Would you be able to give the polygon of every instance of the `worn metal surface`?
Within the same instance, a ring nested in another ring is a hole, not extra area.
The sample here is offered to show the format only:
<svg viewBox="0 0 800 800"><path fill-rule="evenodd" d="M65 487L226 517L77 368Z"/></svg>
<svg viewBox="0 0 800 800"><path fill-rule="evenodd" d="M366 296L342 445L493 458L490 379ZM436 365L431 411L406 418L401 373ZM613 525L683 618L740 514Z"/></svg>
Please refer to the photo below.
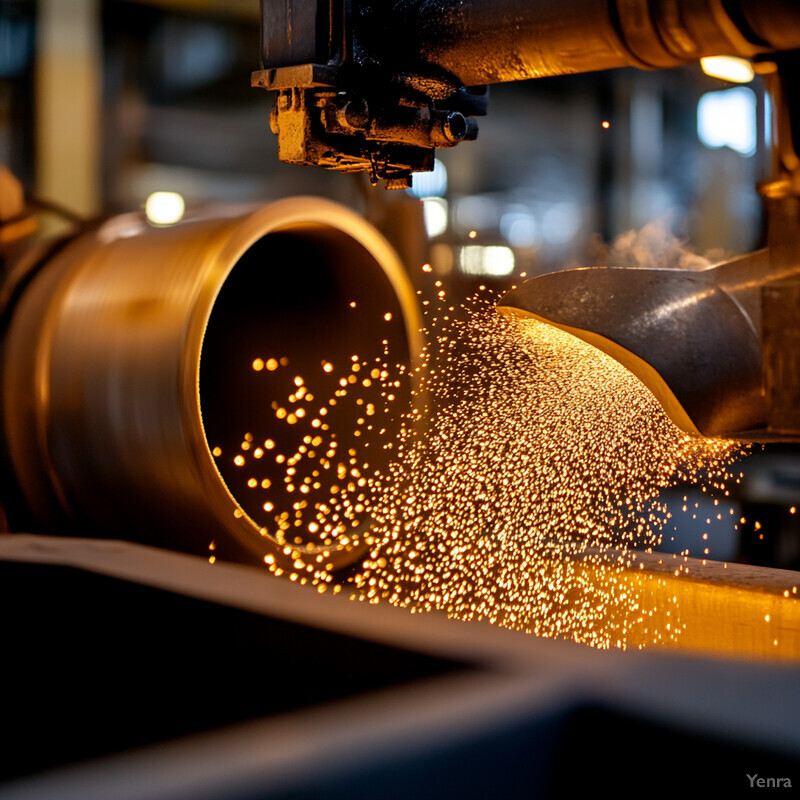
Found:
<svg viewBox="0 0 800 800"><path fill-rule="evenodd" d="M644 382L676 423L684 430L712 437L765 426L765 410L761 395L761 361L758 333L740 307L717 283L714 271L698 272L673 270L601 267L569 270L538 276L505 295L498 304L499 311L533 317L568 331L613 356Z"/></svg>
<svg viewBox="0 0 800 800"><path fill-rule="evenodd" d="M800 47L800 8L789 0L746 1L724 4L718 0L566 0L556 3L521 0L460 0L403 0L375 14L373 45L384 41L385 61L410 71L414 66L445 71L467 85L493 83L630 66L653 68L672 67L714 54L752 56L756 53Z"/></svg>
<svg viewBox="0 0 800 800"><path fill-rule="evenodd" d="M348 3L343 0L283 0L279 2L261 1L261 64L271 67L288 67L312 63L329 66L339 65L344 61L347 49L345 21L348 11Z"/></svg>

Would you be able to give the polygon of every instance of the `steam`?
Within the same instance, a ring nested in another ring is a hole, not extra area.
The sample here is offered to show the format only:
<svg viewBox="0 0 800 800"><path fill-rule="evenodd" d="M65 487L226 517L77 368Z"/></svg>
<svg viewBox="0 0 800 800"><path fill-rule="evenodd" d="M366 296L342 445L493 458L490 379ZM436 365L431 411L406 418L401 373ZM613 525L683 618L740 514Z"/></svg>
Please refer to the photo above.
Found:
<svg viewBox="0 0 800 800"><path fill-rule="evenodd" d="M611 245L596 239L592 246L594 260L597 265L654 268L664 268L688 270L703 270L725 259L725 253L720 249L708 251L705 255L700 255L689 245L671 232L668 219L659 219L646 225L639 230L631 230L617 236Z"/></svg>

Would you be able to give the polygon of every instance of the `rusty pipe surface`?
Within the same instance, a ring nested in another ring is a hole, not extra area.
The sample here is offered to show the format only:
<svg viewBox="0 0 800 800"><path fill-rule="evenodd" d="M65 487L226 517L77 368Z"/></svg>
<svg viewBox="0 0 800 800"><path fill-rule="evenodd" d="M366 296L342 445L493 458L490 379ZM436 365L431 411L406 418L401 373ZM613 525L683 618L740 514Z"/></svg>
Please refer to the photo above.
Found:
<svg viewBox="0 0 800 800"><path fill-rule="evenodd" d="M358 30L362 52L378 55L391 72L450 75L463 85L479 85L632 66L643 68L669 68L707 56L724 54L751 57L759 53L800 48L800 6L792 0L570 0L541 2L520 0L401 0L388 9L369 2L360 4Z"/></svg>
<svg viewBox="0 0 800 800"><path fill-rule="evenodd" d="M2 410L3 446L35 527L51 531L94 530L108 538L125 538L206 554L210 542L238 560L260 560L269 555L279 565L299 558L287 555L272 523L255 497L233 459L247 433L276 440L277 447L298 446L280 437L303 435L278 424L271 400L286 401L286 382L296 375L321 379L321 358L348 365L352 354L375 357L387 339L399 361L419 352L419 318L415 296L396 253L374 228L349 209L318 198L292 198L235 216L200 219L165 228L152 227L138 214L115 218L54 254L17 301L4 344ZM303 559L321 556L337 567L355 558L353 544L324 546L309 541L295 548ZM253 371L255 357L288 356L287 374ZM276 472L274 455L253 463L283 493L283 475ZM336 418L333 409L327 419L345 441L354 420ZM354 318L349 300L366 310L366 321Z"/></svg>

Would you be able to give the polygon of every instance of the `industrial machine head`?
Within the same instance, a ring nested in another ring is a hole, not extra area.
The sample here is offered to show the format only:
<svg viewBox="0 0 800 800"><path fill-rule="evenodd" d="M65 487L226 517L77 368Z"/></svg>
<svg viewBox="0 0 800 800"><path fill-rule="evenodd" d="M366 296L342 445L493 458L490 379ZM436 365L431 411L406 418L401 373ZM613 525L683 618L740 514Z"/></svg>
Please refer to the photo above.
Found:
<svg viewBox="0 0 800 800"><path fill-rule="evenodd" d="M413 69L399 70L384 56L392 47L393 34L383 29L388 17L363 4L334 0L290 0L280 3L263 0L262 5L262 70L253 73L252 85L278 92L270 121L278 140L280 160L290 163L314 165L344 172L368 171L373 184L384 178L387 188L409 188L413 171L432 171L435 147L447 147L477 137L478 127L473 117L486 112L486 87L468 88L441 70L438 75Z"/></svg>
<svg viewBox="0 0 800 800"><path fill-rule="evenodd" d="M345 172L368 171L374 184L384 178L387 188L410 187L412 172L432 170L434 150L477 137L476 117L486 113L487 84L629 66L653 69L673 67L705 56L726 54L751 57L761 53L800 47L800 10L792 0L741 0L723 3L719 0L569 0L557 3L532 0L388 0L261 0L262 20L261 69L253 73L252 85L277 92L270 125L278 138L279 158L288 163L314 165Z"/></svg>

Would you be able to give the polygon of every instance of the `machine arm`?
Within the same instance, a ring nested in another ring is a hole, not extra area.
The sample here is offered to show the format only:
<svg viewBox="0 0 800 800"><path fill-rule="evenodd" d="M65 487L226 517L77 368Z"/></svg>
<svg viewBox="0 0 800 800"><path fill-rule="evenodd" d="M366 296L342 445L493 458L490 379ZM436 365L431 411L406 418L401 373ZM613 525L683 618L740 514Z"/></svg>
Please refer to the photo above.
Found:
<svg viewBox="0 0 800 800"><path fill-rule="evenodd" d="M311 164L341 171L369 171L374 182L384 178L389 188L409 186L412 172L432 169L434 150L477 137L476 117L486 113L486 84L631 66L649 69L673 67L705 56L725 54L752 57L762 53L800 48L800 5L793 0L348 0L262 0L262 69L253 73L252 84L277 93L270 125L278 137L280 159L290 163Z"/></svg>

